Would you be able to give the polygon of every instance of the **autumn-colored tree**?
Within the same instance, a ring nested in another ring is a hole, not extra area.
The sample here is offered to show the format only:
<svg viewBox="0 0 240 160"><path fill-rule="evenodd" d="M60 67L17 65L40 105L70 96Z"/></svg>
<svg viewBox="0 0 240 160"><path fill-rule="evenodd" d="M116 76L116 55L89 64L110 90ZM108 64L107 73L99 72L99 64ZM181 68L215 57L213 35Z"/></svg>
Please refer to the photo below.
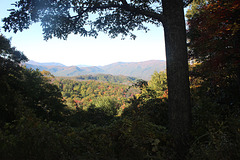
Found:
<svg viewBox="0 0 240 160"><path fill-rule="evenodd" d="M189 10L187 15L188 19L189 29L188 34L190 50L189 54L190 58L201 64L198 68L198 71L202 73L199 77L211 79L213 85L222 85L226 84L230 80L234 80L238 87L240 95L240 44L240 22L239 18L240 10L240 0L208 0L201 3L195 2L190 10Z"/></svg>
<svg viewBox="0 0 240 160"><path fill-rule="evenodd" d="M106 33L111 37L114 38L121 34L124 37L128 35L133 39L136 37L132 31L136 29L148 31L148 29L145 25L145 23L151 23L158 26L162 24L164 28L166 47L167 68L169 101L169 132L175 137L176 149L180 157L184 157L187 150L187 144L189 136L189 130L191 126L191 111L189 85L188 63L187 56L186 32L183 8L193 1L191 0L129 0L100 0L27 0L19 0L14 4L18 9L11 10L10 16L4 19L4 29L8 31L13 30L14 32L21 31L28 28L32 22L40 22L43 29L45 39L56 37L66 39L70 33L79 34L82 36L90 36L97 37L99 31Z"/></svg>
<svg viewBox="0 0 240 160"><path fill-rule="evenodd" d="M239 153L240 145L239 126L240 112L239 108L240 102L239 78L240 64L240 38L240 23L239 19L240 5L240 0L196 0L190 9L187 14L189 27L188 35L189 41L189 56L192 61L191 75L193 99L193 136L195 140L191 147L191 152L193 159L239 159L240 157Z"/></svg>

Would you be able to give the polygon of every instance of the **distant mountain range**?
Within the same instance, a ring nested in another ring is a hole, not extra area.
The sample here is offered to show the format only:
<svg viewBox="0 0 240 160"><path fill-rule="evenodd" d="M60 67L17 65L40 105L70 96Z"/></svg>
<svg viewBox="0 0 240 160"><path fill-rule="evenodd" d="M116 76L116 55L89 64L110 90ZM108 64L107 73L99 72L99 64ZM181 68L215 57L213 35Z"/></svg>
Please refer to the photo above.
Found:
<svg viewBox="0 0 240 160"><path fill-rule="evenodd" d="M45 70L49 71L55 76L75 76L91 74L103 74L120 75L129 76L138 78L146 80L150 80L151 76L154 72L155 71L159 72L160 71L164 71L166 68L166 62L162 60L148 60L150 61L136 62L119 62L103 66L85 66L81 65L75 66L66 66L60 63L50 62L52 63L41 63L33 61L30 61L26 63L25 64L27 68L39 69L40 71Z"/></svg>
<svg viewBox="0 0 240 160"><path fill-rule="evenodd" d="M62 65L64 64L54 62L42 63L31 60L26 63L30 65L41 66L60 66L64 67L66 65Z"/></svg>

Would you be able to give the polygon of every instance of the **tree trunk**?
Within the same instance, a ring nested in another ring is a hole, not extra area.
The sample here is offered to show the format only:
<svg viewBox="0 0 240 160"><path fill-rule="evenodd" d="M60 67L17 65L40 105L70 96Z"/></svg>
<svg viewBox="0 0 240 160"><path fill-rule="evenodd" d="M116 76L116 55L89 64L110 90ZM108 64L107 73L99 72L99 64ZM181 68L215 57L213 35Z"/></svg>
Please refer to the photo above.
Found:
<svg viewBox="0 0 240 160"><path fill-rule="evenodd" d="M179 159L184 159L188 151L189 132L191 125L191 113L190 94L189 83L188 60L187 55L186 34L185 21L183 7L183 0L163 0L163 11L165 18L163 24L164 28L165 40L166 51L167 69L167 75L169 99L169 129L170 133L174 138L177 155Z"/></svg>

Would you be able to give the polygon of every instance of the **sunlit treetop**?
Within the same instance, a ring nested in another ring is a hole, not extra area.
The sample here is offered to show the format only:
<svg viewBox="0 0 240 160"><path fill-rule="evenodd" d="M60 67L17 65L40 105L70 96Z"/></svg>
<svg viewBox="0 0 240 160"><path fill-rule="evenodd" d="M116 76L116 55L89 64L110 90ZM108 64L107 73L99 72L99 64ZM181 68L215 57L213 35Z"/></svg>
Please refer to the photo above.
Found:
<svg viewBox="0 0 240 160"><path fill-rule="evenodd" d="M45 40L55 37L67 39L68 35L72 33L81 35L82 36L90 36L97 37L99 31L106 33L112 38L116 37L120 34L123 38L129 35L133 40L136 37L133 33L134 30L140 30L149 31L145 23L151 23L157 25L157 26L164 22L164 8L162 4L166 5L171 4L173 0L19 0L13 4L14 9L9 9L10 13L9 17L3 19L5 32L13 30L13 32L22 31L29 28L30 25L34 22L41 22L42 27ZM182 2L183 7L187 6L193 0L178 0Z"/></svg>

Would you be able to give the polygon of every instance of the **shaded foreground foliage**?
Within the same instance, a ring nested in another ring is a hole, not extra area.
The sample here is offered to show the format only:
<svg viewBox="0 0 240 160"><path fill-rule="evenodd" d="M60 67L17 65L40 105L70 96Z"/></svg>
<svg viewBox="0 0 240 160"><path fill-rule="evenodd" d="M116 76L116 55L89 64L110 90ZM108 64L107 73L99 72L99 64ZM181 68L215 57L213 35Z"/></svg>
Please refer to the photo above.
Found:
<svg viewBox="0 0 240 160"><path fill-rule="evenodd" d="M191 70L191 75L193 102L193 130L192 134L195 139L190 149L190 153L194 158L190 159L239 159L240 141L240 62L240 45L239 41L240 29L240 23L239 19L240 5L239 1L231 0L195 0L187 14L189 26L188 36L189 40L189 57L193 63Z"/></svg>
<svg viewBox="0 0 240 160"><path fill-rule="evenodd" d="M191 124L191 110L190 97L189 78L187 52L186 37L186 30L184 12L184 8L190 4L193 0L133 0L129 1L125 0L66 0L17 0L8 17L3 19L4 25L3 27L5 31L11 31L15 32L22 31L29 28L32 23L40 22L42 27L45 41L54 37L62 39L67 39L69 34L73 33L82 36L86 36L97 37L100 31L107 34L113 39L120 35L123 39L127 36L135 40L134 30L142 30L147 32L149 30L146 24L149 23L158 26L162 25L164 30L167 65L167 76L169 96L169 130L174 139L176 145L175 150L182 159L188 151L188 146L184 141L189 141Z"/></svg>
<svg viewBox="0 0 240 160"><path fill-rule="evenodd" d="M150 82L138 81L135 86L141 91L128 98L119 98L124 95L120 87L112 84L91 81L82 83L70 80L58 80L55 86L50 74L44 73L45 77L38 71L25 69L19 66L20 62L28 60L25 56L10 45L10 41L1 35L0 44L1 49L0 64L1 69L0 80L1 86L0 97L1 109L0 124L0 159L6 160L25 159L33 160L42 159L52 160L59 159L65 160L90 159L123 160L134 159L138 160L169 159L179 159L176 153L174 139L169 133L167 113L168 93L166 86L166 75L162 73L154 73ZM194 2L195 7L190 8L189 21L189 58L194 62L191 66L191 90L193 106L192 112L193 116L190 140L186 142L190 147L185 159L217 159L240 159L240 130L239 65L239 42L237 38L239 34L239 22L232 13L231 21L225 21L225 17L215 13L223 12L234 13L239 11L239 4L234 1L223 2L211 0L206 3L197 4L199 1ZM206 16L210 10L213 17L223 25L222 31L215 33L216 30L209 30L204 28L216 26L201 26L207 21L213 21ZM78 103L77 109L70 109L87 96L85 103ZM117 108L123 105L123 101L126 104L121 112ZM204 35L209 35L208 39L203 40ZM60 90L66 99L64 103ZM114 100L111 95L117 95ZM74 99L74 103L69 103Z"/></svg>
<svg viewBox="0 0 240 160"><path fill-rule="evenodd" d="M0 92L1 104L0 139L0 158L9 160L14 159L110 159L139 159L163 156L167 156L167 152L172 152L170 147L164 145L172 145L166 140L168 139L166 127L155 124L153 120L144 110L148 110L144 106L148 103L146 98L144 102L139 99L144 98L140 96L136 100L132 100L131 104L126 111L120 116L116 116L116 113L106 110L99 99L96 101L95 106L89 106L86 110L80 109L73 111L68 109L64 104L62 96L57 86L52 84L51 74L45 72L41 73L37 71L21 67L19 64L27 59L19 52L9 52L8 49L11 49L10 41L1 34L1 41L8 43L7 49L1 44L1 77L0 81L3 87ZM24 58L18 61L14 58L16 54L20 54ZM103 102L109 102L107 105L111 104L109 97L102 97ZM158 124L166 124L166 122L157 121ZM166 108L165 103L162 103L163 108ZM158 148L161 143L164 147ZM150 111L152 116L154 111ZM158 154L162 152L166 154ZM155 104L152 104L153 109Z"/></svg>
<svg viewBox="0 0 240 160"><path fill-rule="evenodd" d="M7 59L1 55L1 66L6 68L6 73L1 75L1 83L5 85L6 89L1 91L1 115L2 113L0 127L0 158L8 160L15 159L104 159L150 159L160 157L165 157L172 152L168 139L170 139L167 135L167 129L163 126L167 122L155 119L157 123L150 117L155 113L152 109L156 108L155 104L151 102L151 114L147 114L147 104L151 97L141 102L142 97L140 95L136 100L132 100L132 104L120 117L116 117L114 113L104 111L102 106L91 106L86 110L69 111L63 103L60 91L55 85L50 83L51 77L46 73L47 77L43 75L38 71L22 68L19 64L22 60L18 62L13 59ZM163 115L166 115L166 104L162 102L163 111ZM7 67L4 64L6 62L13 64ZM1 36L1 40L5 40L5 36ZM2 48L1 53L6 52ZM15 53L8 53L7 54L12 55ZM19 72L10 72L17 70ZM2 67L0 71L4 71Z"/></svg>

